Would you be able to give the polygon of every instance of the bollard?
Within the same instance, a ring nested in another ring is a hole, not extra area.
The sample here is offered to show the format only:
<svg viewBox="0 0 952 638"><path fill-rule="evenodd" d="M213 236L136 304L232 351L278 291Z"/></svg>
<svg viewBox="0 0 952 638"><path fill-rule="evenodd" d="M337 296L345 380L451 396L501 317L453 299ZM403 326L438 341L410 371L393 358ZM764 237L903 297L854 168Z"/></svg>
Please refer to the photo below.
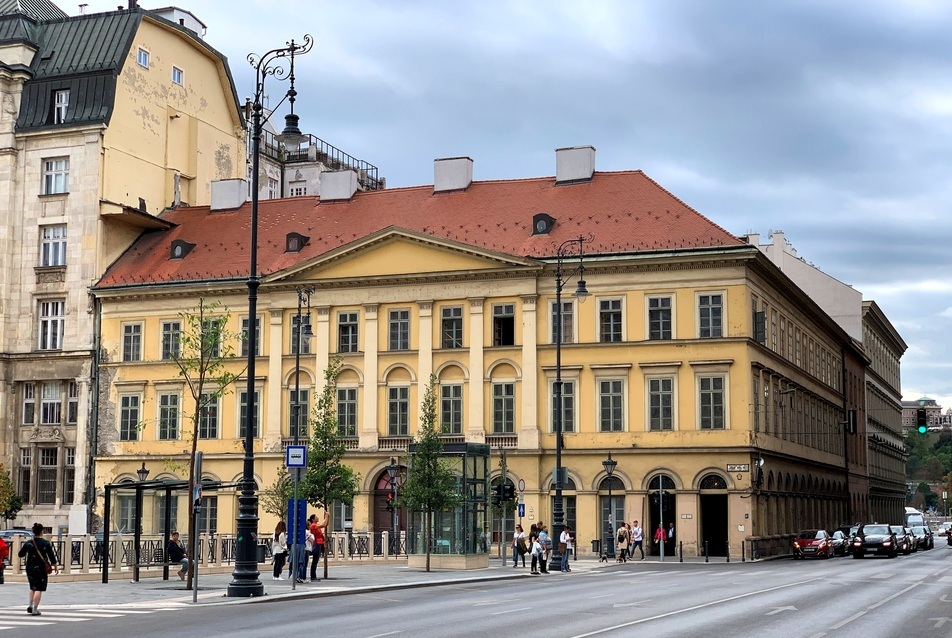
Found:
<svg viewBox="0 0 952 638"><path fill-rule="evenodd" d="M705 563L709 562L708 541L704 540L704 549Z"/></svg>
<svg viewBox="0 0 952 638"><path fill-rule="evenodd" d="M683 563L683 542L679 540L678 544L679 562Z"/></svg>
<svg viewBox="0 0 952 638"><path fill-rule="evenodd" d="M745 551L746 543L742 541L741 547L742 551L741 555L742 563L744 563L746 559L745 555Z"/></svg>
<svg viewBox="0 0 952 638"><path fill-rule="evenodd" d="M726 558L726 562L729 563L730 561L730 545L728 541L726 544L727 551Z"/></svg>

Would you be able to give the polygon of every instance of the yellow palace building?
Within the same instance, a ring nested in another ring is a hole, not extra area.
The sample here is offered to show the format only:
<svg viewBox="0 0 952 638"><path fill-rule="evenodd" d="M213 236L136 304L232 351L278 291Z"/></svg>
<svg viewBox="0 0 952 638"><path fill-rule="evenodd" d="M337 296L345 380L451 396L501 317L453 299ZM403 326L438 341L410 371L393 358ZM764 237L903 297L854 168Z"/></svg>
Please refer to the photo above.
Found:
<svg viewBox="0 0 952 638"><path fill-rule="evenodd" d="M556 177L474 182L470 158L436 160L433 185L362 192L353 171L321 174L321 195L260 202L258 317L247 318L250 217L243 181L213 184L211 206L173 208L162 215L169 228L145 232L92 289L101 328L96 485L132 480L144 461L154 478L186 478L190 399L166 351L170 338L202 298L222 303L228 331L238 335L253 325L259 334L255 384L260 427L255 439L255 478L260 489L273 483L292 433L295 383L308 410L323 387L323 370L338 355L343 365L336 387L338 418L360 489L353 507L334 507L334 529L389 530L387 465L404 459L419 422L419 405L431 374L436 374L440 421L446 441L490 444L494 480L501 480L501 454L505 450L508 482L524 486L524 524L552 520L557 316L562 322L561 359L566 522L575 528L582 553L621 521L639 520L648 532L662 519L674 523L684 554L739 555L744 538L763 540L804 527L831 527L866 515L868 483L862 434L865 357L857 343L759 250L698 213L639 171L596 172L593 147L558 149ZM241 378L230 392L203 414L199 425L206 478L230 483L241 477L246 379ZM204 510L202 528L230 534L235 526L237 494L221 490ZM304 317L315 336L301 346L300 369L296 370L294 323L301 288L313 289ZM246 357L240 336L235 338L231 371L242 375ZM563 246L561 314L555 305L559 246ZM572 295L581 273L591 294L584 302ZM275 521L261 513L260 531L272 529ZM603 464L610 454L618 466L609 476ZM502 521L491 521L497 540ZM578 273L580 244L585 272Z"/></svg>

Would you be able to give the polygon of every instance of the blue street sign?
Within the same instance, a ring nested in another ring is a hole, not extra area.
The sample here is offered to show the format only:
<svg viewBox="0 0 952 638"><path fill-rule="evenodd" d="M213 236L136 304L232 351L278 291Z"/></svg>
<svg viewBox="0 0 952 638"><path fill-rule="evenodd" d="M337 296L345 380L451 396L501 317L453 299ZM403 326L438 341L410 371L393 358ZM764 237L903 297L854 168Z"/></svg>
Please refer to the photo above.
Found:
<svg viewBox="0 0 952 638"><path fill-rule="evenodd" d="M294 516L294 509L295 499L289 499L287 505L287 543L290 545L297 543L304 543L305 536L304 531L306 526L307 510L307 503L305 499L299 498L297 501L297 531L300 535L299 539L295 541L297 537L293 528L295 519Z"/></svg>
<svg viewBox="0 0 952 638"><path fill-rule="evenodd" d="M519 503L518 506L518 516L521 518L525 516L525 504L523 503Z"/></svg>
<svg viewBox="0 0 952 638"><path fill-rule="evenodd" d="M285 462L287 468L292 469L300 468L302 469L307 467L307 445L288 445L286 448L286 457Z"/></svg>

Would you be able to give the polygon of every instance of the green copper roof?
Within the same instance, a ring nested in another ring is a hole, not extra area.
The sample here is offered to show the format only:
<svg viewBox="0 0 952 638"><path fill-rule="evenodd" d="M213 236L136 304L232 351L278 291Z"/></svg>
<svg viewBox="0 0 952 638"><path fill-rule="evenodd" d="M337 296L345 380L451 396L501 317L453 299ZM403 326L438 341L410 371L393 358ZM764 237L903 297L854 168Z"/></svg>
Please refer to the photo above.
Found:
<svg viewBox="0 0 952 638"><path fill-rule="evenodd" d="M48 0L0 0L0 15L22 14L30 17L36 20L54 20L69 17L52 2Z"/></svg>

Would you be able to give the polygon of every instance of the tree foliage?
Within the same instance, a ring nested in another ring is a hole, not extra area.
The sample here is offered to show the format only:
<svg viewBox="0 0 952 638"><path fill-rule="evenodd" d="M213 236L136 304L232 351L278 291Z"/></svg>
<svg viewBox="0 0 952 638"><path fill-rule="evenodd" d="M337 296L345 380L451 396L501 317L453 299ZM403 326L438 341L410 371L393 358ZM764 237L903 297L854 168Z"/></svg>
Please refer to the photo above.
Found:
<svg viewBox="0 0 952 638"><path fill-rule="evenodd" d="M459 491L459 478L442 454L443 445L437 425L436 376L431 374L421 406L420 426L415 437L415 445L409 456L409 472L398 493L398 506L423 513L425 517L424 530L424 542L426 553L426 571L430 572L430 560L433 530L433 514L437 511L455 507L461 502L462 496Z"/></svg>
<svg viewBox="0 0 952 638"><path fill-rule="evenodd" d="M906 448L908 455L906 467L906 477L911 481L917 480L940 481L952 471L952 431L943 431L938 433L932 432L921 434L912 429L906 437Z"/></svg>
<svg viewBox="0 0 952 638"><path fill-rule="evenodd" d="M286 517L288 501L293 497L293 484L290 476L285 466L283 464L278 467L278 474L273 483L269 486L260 492L259 501L259 505L263 511L279 519L283 519Z"/></svg>
<svg viewBox="0 0 952 638"><path fill-rule="evenodd" d="M200 483L201 477L195 476L196 454L202 416L209 407L215 404L230 391L230 386L235 382L239 375L230 371L227 366L234 355L233 339L242 335L227 332L226 327L230 314L222 303L201 298L195 310L179 312L182 323L181 331L176 335L177 341L171 349L171 359L178 369L179 376L183 378L193 401L193 410L186 417L191 423L191 444L188 473L189 477L189 495L193 494L195 485ZM191 544L197 532L194 508L189 506L188 531ZM186 588L191 590L194 572L194 561L190 561Z"/></svg>
<svg viewBox="0 0 952 638"><path fill-rule="evenodd" d="M15 486L10 473L6 469L4 464L0 463L0 516L5 522L15 518L22 508L22 499L16 492Z"/></svg>
<svg viewBox="0 0 952 638"><path fill-rule="evenodd" d="M336 380L342 365L340 357L335 357L324 371L324 386L309 422L310 435L306 473L302 482L303 496L310 505L320 508L329 513L333 503L338 501L351 506L359 488L357 475L352 468L343 462L347 450L342 439L336 409ZM324 552L324 579L328 577L327 552Z"/></svg>

